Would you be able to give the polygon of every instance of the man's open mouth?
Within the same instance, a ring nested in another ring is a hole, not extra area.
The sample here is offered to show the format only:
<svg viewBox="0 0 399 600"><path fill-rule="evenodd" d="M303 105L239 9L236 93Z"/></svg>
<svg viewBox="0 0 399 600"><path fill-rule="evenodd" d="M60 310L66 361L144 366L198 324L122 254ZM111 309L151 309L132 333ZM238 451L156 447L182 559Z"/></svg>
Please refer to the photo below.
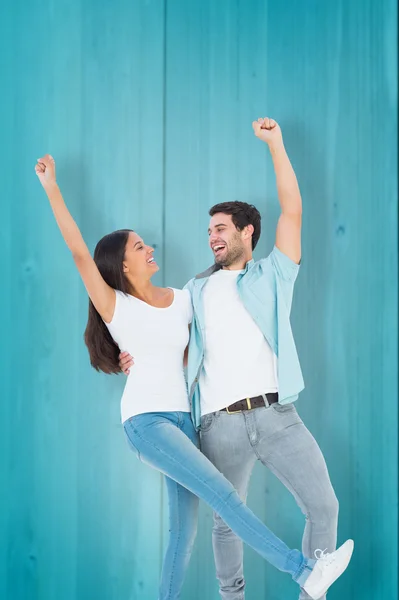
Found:
<svg viewBox="0 0 399 600"><path fill-rule="evenodd" d="M217 255L221 253L226 247L227 246L220 244L216 244L218 245L213 246L213 251L215 255Z"/></svg>

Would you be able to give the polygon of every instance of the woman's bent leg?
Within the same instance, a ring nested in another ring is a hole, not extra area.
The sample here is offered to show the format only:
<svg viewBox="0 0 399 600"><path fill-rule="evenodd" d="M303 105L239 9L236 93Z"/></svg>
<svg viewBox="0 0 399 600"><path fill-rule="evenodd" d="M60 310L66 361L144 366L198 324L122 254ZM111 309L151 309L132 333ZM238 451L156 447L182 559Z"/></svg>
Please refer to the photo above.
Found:
<svg viewBox="0 0 399 600"><path fill-rule="evenodd" d="M125 430L129 439L139 452L142 461L163 473L205 501L225 522L236 534L279 570L288 572L299 585L303 586L316 561L308 559L298 550L291 550L260 521L243 503L231 484L197 448L188 437L188 413L150 413L137 416L125 423Z"/></svg>

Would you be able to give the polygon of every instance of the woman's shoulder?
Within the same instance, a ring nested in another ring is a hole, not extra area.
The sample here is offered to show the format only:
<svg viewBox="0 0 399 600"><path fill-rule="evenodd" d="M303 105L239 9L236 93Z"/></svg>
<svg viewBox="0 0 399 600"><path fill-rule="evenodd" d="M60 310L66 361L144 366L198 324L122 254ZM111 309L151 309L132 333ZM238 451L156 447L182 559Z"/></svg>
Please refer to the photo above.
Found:
<svg viewBox="0 0 399 600"><path fill-rule="evenodd" d="M176 298L187 302L188 300L191 304L191 295L188 289L181 289L172 287L171 289L173 290Z"/></svg>
<svg viewBox="0 0 399 600"><path fill-rule="evenodd" d="M191 296L190 292L186 289L180 289L172 288L174 292L175 296L175 303L179 309L183 311L187 317L188 323L190 323L192 319L192 313L193 313Z"/></svg>

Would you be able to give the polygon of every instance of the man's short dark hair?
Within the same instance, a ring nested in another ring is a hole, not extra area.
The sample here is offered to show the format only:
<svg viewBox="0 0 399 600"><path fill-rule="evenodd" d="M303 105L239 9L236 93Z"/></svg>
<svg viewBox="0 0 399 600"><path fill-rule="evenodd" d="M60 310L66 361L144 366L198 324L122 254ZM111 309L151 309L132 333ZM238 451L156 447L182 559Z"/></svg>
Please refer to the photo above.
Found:
<svg viewBox="0 0 399 600"><path fill-rule="evenodd" d="M254 250L260 237L261 231L261 215L256 207L247 203L238 201L233 201L231 202L227 202L216 204L209 210L209 214L211 217L218 213L221 213L231 215L233 223L238 231L242 231L247 226L251 224L254 228L252 238L252 250Z"/></svg>

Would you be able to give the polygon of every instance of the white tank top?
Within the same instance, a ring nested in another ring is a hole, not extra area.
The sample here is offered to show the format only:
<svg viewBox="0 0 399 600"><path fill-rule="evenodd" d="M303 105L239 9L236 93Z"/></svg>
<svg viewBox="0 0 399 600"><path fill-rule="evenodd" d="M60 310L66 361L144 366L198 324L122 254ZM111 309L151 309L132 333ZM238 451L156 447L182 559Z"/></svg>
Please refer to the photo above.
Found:
<svg viewBox="0 0 399 600"><path fill-rule="evenodd" d="M110 333L122 352L127 350L134 358L134 363L127 378L121 402L121 418L123 422L135 415L149 412L190 411L183 363L183 355L189 339L189 324L192 319L191 297L188 290L174 289L174 301L168 308L156 308L132 296L116 290L116 301L115 310L111 323L105 323Z"/></svg>

